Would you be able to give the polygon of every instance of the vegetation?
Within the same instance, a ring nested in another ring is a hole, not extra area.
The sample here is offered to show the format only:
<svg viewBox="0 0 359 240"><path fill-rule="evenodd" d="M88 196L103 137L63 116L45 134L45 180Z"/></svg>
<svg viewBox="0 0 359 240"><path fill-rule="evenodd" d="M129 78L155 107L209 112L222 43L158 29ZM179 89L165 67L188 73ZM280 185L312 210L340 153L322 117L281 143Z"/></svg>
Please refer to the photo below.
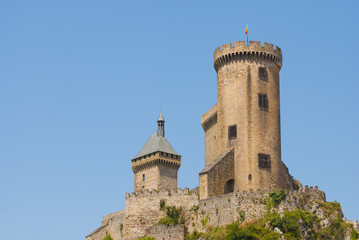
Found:
<svg viewBox="0 0 359 240"><path fill-rule="evenodd" d="M282 201L286 199L286 195L284 190L283 189L279 189L278 191L273 190L273 191L269 193L265 200L266 204L267 210L269 210L273 207L278 207Z"/></svg>
<svg viewBox="0 0 359 240"><path fill-rule="evenodd" d="M280 239L281 235L278 230L283 233L284 239L301 239L305 238L322 240L327 239L344 239L348 233L351 240L359 239L358 231L354 230L352 225L342 220L342 211L339 203L335 202L318 203L324 214L324 218L328 220L328 227L323 228L321 224L322 219L319 219L317 215L310 212L299 209L292 211L286 211L281 215L272 209L266 213L265 217L249 223L240 223L245 220L243 211L243 221L241 215L242 211L238 212L241 219L229 225L217 227L207 227L206 232L201 232L195 231L185 237L186 240L205 239L217 240L222 239L228 240L247 239L263 239L267 240L274 239ZM279 191L269 196L273 201L271 199L271 206L278 206L284 198L283 194ZM200 221L205 228L208 220L207 216Z"/></svg>
<svg viewBox="0 0 359 240"><path fill-rule="evenodd" d="M146 237L144 236L137 239L138 240L155 240L155 238L151 237Z"/></svg>
<svg viewBox="0 0 359 240"><path fill-rule="evenodd" d="M207 223L209 219L209 215L208 214L204 217L206 218L201 219L202 226L205 227L206 227Z"/></svg>
<svg viewBox="0 0 359 240"><path fill-rule="evenodd" d="M165 208L165 201L164 200L160 200L160 210L164 210Z"/></svg>
<svg viewBox="0 0 359 240"><path fill-rule="evenodd" d="M245 220L245 212L241 210L241 211L238 212L239 216L239 218L240 222L244 222Z"/></svg>
<svg viewBox="0 0 359 240"><path fill-rule="evenodd" d="M192 205L194 206L190 209L193 211L196 213L197 213L199 209L199 205Z"/></svg>
<svg viewBox="0 0 359 240"><path fill-rule="evenodd" d="M317 216L309 212L298 209L290 212L285 212L282 218L278 213L274 212L270 213L267 213L266 218L272 228L278 228L282 232L283 232L285 237L289 239L297 239L301 238L301 228L300 223L307 227L309 231L314 233L314 226L319 220Z"/></svg>
<svg viewBox="0 0 359 240"><path fill-rule="evenodd" d="M104 236L103 240L113 240L113 239L109 233L107 233L105 237Z"/></svg>
<svg viewBox="0 0 359 240"><path fill-rule="evenodd" d="M211 228L210 227L206 233L199 233L198 231L194 231L193 233L186 235L185 240L205 239L218 240L223 239L227 240L248 239L248 240L255 239L263 239L268 240L275 239L279 239L280 235L272 231L265 226L265 222L262 220L246 224L246 225L242 224L241 226L238 222L224 226Z"/></svg>
<svg viewBox="0 0 359 240"><path fill-rule="evenodd" d="M166 209L166 216L163 217L159 220L158 225L171 225L180 224L184 224L185 220L184 219L182 208L177 208L174 206L167 206Z"/></svg>

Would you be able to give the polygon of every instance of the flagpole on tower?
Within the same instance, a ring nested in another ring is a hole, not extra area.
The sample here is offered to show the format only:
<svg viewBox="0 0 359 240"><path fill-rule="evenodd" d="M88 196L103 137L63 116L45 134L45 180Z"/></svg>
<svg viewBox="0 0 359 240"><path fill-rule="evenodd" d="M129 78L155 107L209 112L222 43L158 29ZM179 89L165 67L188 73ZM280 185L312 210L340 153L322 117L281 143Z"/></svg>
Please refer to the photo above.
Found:
<svg viewBox="0 0 359 240"><path fill-rule="evenodd" d="M247 26L245 29L245 33L247 37L247 46L248 44L248 23Z"/></svg>

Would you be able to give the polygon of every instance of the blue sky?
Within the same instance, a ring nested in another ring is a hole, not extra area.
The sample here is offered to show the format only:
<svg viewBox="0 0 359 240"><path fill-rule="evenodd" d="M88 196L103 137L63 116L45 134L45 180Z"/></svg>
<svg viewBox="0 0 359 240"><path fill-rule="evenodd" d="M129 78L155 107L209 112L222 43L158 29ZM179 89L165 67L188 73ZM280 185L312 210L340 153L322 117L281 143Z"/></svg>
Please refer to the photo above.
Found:
<svg viewBox="0 0 359 240"><path fill-rule="evenodd" d="M282 159L288 167L291 174L306 185L317 186L325 191L328 201L338 200L342 205L346 218L359 219L358 197L359 143L358 82L359 50L358 1L247 1L96 1L92 0L32 1L2 0L0 4L0 140L0 239L58 240L63 239L82 239L101 224L102 216L124 208L125 192L133 192L133 175L130 162L156 129L156 121L161 107L166 123L166 136L176 151L182 155L182 165L179 171L179 187L198 187L198 172L204 167L204 135L199 119L216 101L216 73L213 67L213 52L219 45L245 39L244 26L249 23L249 39L272 43L283 50L283 65L280 76L281 92Z"/></svg>

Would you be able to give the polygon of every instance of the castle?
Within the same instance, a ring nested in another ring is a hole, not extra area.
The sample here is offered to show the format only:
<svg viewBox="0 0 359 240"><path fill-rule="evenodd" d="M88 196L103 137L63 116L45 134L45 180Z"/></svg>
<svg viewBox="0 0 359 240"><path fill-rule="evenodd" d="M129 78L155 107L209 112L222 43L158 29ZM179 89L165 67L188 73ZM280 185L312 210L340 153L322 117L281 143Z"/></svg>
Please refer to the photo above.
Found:
<svg viewBox="0 0 359 240"><path fill-rule="evenodd" d="M311 202L325 202L325 194L316 187L302 187L299 181L295 180L289 175L287 167L281 160L279 81L279 72L282 66L282 52L279 48L267 43L262 46L260 42L251 41L248 46L244 41L224 45L214 51L214 67L217 73L217 103L202 116L201 122L205 135L205 167L199 174L199 188L194 190L184 189L177 189L177 173L181 163L181 156L173 148L165 137L165 121L161 113L157 122L157 133L153 134L141 150L132 160L132 169L134 173L134 193L130 194L126 193L126 209L104 216L101 226L86 237L86 240L102 240L109 232L114 240L125 239L136 239L142 236L152 236L159 239L183 239L185 228L189 232L204 229L203 218L207 218L208 224L215 226L229 224L245 215L246 222L262 217L267 210L263 200L269 191L282 188L286 190L288 196L280 211L306 207L301 205L301 197ZM171 206L182 207L186 220L185 225L165 226L155 225L164 214L163 206Z"/></svg>

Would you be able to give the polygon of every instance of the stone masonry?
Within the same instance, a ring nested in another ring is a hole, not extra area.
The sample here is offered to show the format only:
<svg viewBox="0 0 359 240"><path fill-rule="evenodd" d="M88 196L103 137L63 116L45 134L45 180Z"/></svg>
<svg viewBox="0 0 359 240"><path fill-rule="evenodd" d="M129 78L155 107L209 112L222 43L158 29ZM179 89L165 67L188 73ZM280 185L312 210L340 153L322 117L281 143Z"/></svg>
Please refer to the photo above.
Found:
<svg viewBox="0 0 359 240"><path fill-rule="evenodd" d="M266 210L265 198L268 194L268 191L245 192L234 192L201 200L197 191L186 189L178 189L176 190L167 190L136 192L130 194L126 193L126 206L125 210L104 216L101 226L85 238L88 240L102 240L107 233L111 234L114 240L131 239L136 239L142 236L159 236L161 227L153 228L161 217L165 215L165 210L161 206L162 201L168 206L182 207L186 221L184 226L189 233L195 230L204 231L207 226L222 226L241 219L241 215L244 216L243 221L251 221L265 216ZM307 188L307 186L298 190L287 191L287 198L278 206L278 212L291 211L298 208L305 210L310 210L312 204L316 201L325 202L325 194L316 187ZM163 233L163 237L171 235L172 237L164 239L182 239L183 235L180 234L182 227L176 227L172 229L168 227Z"/></svg>
<svg viewBox="0 0 359 240"><path fill-rule="evenodd" d="M279 81L279 72L282 66L282 51L271 44L251 41L248 46L243 42L235 42L233 46L227 43L214 51L214 67L217 73L217 103L201 117L201 123L205 133L205 167L199 174L199 188L193 190L177 188L177 172L181 164L181 156L176 153L165 137L164 119L161 113L157 122L157 134L153 134L141 150L132 160L135 190L132 194L126 193L126 205L124 210L104 216L101 226L87 236L85 240L102 240L109 233L114 240L131 240L145 236L157 239L183 240L186 231L191 232L195 230L202 232L210 226L221 226L233 223L234 221L249 222L265 216L267 211L266 202L269 191L281 188L286 191L286 198L275 210L281 214L298 209L314 212L318 210L319 203L326 201L325 194L316 187L302 187L301 183L290 176L287 168L281 160ZM170 226L156 224L166 214L166 205L181 208L186 224ZM359 229L358 222L354 220L353 227Z"/></svg>
<svg viewBox="0 0 359 240"><path fill-rule="evenodd" d="M279 72L282 66L282 53L279 48L267 43L262 46L260 42L251 41L248 46L243 42L235 42L233 46L226 44L214 51L214 67L217 72L217 104L202 116L202 126L205 132L205 168L220 155L230 149L234 148L234 178L226 180L234 184L234 191L240 191L254 189L272 189L281 188L290 190L294 189L294 185L286 167L281 160L280 121L279 82ZM214 174L209 171L205 174L202 170L200 174L200 190L210 189L210 182L205 182L206 174ZM224 185L220 175L216 175L217 185ZM212 193L202 191L201 198L210 197ZM225 192L215 192L216 196Z"/></svg>

